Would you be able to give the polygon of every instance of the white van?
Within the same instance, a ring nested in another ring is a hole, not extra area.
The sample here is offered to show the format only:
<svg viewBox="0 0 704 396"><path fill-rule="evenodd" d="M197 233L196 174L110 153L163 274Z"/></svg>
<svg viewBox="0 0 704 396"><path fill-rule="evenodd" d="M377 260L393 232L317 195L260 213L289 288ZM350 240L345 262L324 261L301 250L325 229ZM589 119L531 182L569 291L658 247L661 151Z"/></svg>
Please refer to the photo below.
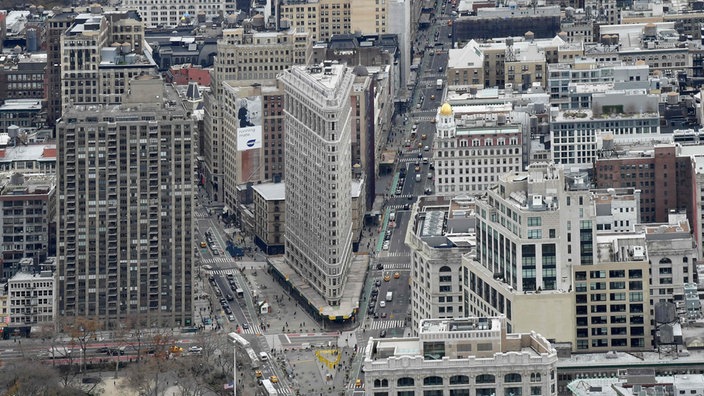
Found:
<svg viewBox="0 0 704 396"><path fill-rule="evenodd" d="M416 174L415 176L415 180L416 182L420 182L421 180L421 176L420 174Z"/></svg>
<svg viewBox="0 0 704 396"><path fill-rule="evenodd" d="M259 357L261 361L266 361L268 360L268 356L267 353L262 351L262 352L259 353Z"/></svg>

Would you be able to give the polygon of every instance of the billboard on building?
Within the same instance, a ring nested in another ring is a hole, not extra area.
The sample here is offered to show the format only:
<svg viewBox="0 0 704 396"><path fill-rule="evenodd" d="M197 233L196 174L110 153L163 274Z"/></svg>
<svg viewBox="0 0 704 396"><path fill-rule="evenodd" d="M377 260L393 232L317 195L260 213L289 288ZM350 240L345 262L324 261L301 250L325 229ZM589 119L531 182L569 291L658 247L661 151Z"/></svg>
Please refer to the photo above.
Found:
<svg viewBox="0 0 704 396"><path fill-rule="evenodd" d="M257 149L262 147L262 100L260 96L254 96L252 97L244 97L239 100L239 104L237 112L238 125L237 132L237 151L245 151L253 149Z"/></svg>

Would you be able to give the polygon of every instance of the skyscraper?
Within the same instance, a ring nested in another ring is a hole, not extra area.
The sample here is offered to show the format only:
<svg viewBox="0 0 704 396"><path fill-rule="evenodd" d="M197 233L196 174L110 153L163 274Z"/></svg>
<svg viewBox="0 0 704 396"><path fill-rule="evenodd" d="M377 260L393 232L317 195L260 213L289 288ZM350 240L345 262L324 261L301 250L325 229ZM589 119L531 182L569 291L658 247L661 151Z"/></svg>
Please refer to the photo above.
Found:
<svg viewBox="0 0 704 396"><path fill-rule="evenodd" d="M327 61L320 65L303 67L298 65L284 72L280 78L284 84L284 101L286 153L285 171L286 175L286 233L285 238L286 262L306 280L325 300L330 307L339 305L352 258L351 177L351 116L350 95L354 79L351 69L343 65Z"/></svg>
<svg viewBox="0 0 704 396"><path fill-rule="evenodd" d="M70 318L79 316L97 319L108 328L122 322L126 316L138 315L146 326L188 326L192 320L191 272L193 252L191 218L193 187L192 146L192 123L174 89L165 85L158 77L143 76L131 82L120 106L68 106L58 124L57 186L59 198L58 209L58 315Z"/></svg>

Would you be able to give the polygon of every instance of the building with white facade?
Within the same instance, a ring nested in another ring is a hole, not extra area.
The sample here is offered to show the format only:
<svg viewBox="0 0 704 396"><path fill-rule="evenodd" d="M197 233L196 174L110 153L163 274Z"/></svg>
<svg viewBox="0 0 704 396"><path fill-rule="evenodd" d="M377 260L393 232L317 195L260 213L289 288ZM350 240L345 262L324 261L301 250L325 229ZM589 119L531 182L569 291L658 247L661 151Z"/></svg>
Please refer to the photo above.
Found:
<svg viewBox="0 0 704 396"><path fill-rule="evenodd" d="M466 196L452 199L440 196L430 197L421 197L413 207L409 226L406 232L405 242L411 250L411 330L417 331L422 320L434 318L454 318L466 316L463 305L462 284L462 256L475 247L475 212L474 199Z"/></svg>
<svg viewBox="0 0 704 396"><path fill-rule="evenodd" d="M184 22L189 22L198 17L207 20L211 20L215 17L222 16L225 12L227 7L231 12L235 10L235 2L231 0L204 0L195 2L191 2L180 0L171 0L155 2L136 0L124 0L121 5L126 8L138 10L141 17L144 22L145 27L149 28L162 27L166 28L171 27L175 27Z"/></svg>
<svg viewBox="0 0 704 396"><path fill-rule="evenodd" d="M465 295L465 313L469 315L486 316L506 315L509 331L525 331L532 329L559 341L574 341L574 323L568 319L575 317L572 289L572 266L581 264L588 265L593 263L594 215L588 191L568 189L563 169L553 164L535 163L528 166L528 171L503 174L496 185L488 190L486 195L476 200L477 210L477 253L463 256Z"/></svg>
<svg viewBox="0 0 704 396"><path fill-rule="evenodd" d="M465 115L458 118L451 104L445 103L438 110L436 117L436 133L433 143L433 154L435 170L434 182L436 194L449 195L464 194L475 195L483 193L496 182L500 174L517 171L522 168L522 126L508 121L506 116L502 114Z"/></svg>
<svg viewBox="0 0 704 396"><path fill-rule="evenodd" d="M629 89L625 90L615 90L591 94L591 109L568 110L562 111L552 108L550 118L550 134L552 158L555 163L582 169L591 168L598 156L598 150L602 148L602 140L607 136L617 142L639 142L652 141L660 138L660 119L658 106L659 96L650 94L645 89Z"/></svg>
<svg viewBox="0 0 704 396"><path fill-rule="evenodd" d="M100 7L91 8L91 12L77 15L70 26L62 35L60 41L61 55L61 100L64 106L86 104L101 104L106 105L119 104L130 80L135 77L146 74L153 74L157 69L151 54L151 49L144 40L144 30L142 22L134 11L117 11L103 12Z"/></svg>
<svg viewBox="0 0 704 396"><path fill-rule="evenodd" d="M353 71L344 65L330 62L308 67L295 66L279 76L284 85L284 108L286 131L286 160L285 164L286 182L286 230L285 239L286 263L304 278L317 294L321 295L329 306L339 305L352 258L352 212L350 195L352 178L351 149L351 116L350 95L354 79Z"/></svg>
<svg viewBox="0 0 704 396"><path fill-rule="evenodd" d="M55 279L52 271L43 271L36 273L22 271L15 274L7 281L8 310L10 322L10 326L51 324L55 320L57 297L57 292Z"/></svg>
<svg viewBox="0 0 704 396"><path fill-rule="evenodd" d="M367 396L413 395L442 396L540 395L557 396L557 381L556 366L558 359L556 351L547 339L536 333L510 333L506 327L505 319L501 317L466 317L454 319L430 319L421 321L417 337L409 338L369 339L365 352L363 367L366 382L365 387Z"/></svg>
<svg viewBox="0 0 704 396"><path fill-rule="evenodd" d="M603 231L608 232L634 232L636 225L640 223L640 189L628 188L592 189L596 216L596 228L597 232Z"/></svg>

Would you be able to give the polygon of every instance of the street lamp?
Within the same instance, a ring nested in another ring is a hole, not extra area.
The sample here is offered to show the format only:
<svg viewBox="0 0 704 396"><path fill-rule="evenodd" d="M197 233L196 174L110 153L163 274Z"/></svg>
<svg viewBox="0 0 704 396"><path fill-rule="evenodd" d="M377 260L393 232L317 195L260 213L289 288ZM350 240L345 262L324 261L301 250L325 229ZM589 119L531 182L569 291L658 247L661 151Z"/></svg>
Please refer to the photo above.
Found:
<svg viewBox="0 0 704 396"><path fill-rule="evenodd" d="M233 344L233 396L237 396L237 359L236 355L237 351L237 340L230 335L236 333L231 333L227 335L229 339Z"/></svg>

